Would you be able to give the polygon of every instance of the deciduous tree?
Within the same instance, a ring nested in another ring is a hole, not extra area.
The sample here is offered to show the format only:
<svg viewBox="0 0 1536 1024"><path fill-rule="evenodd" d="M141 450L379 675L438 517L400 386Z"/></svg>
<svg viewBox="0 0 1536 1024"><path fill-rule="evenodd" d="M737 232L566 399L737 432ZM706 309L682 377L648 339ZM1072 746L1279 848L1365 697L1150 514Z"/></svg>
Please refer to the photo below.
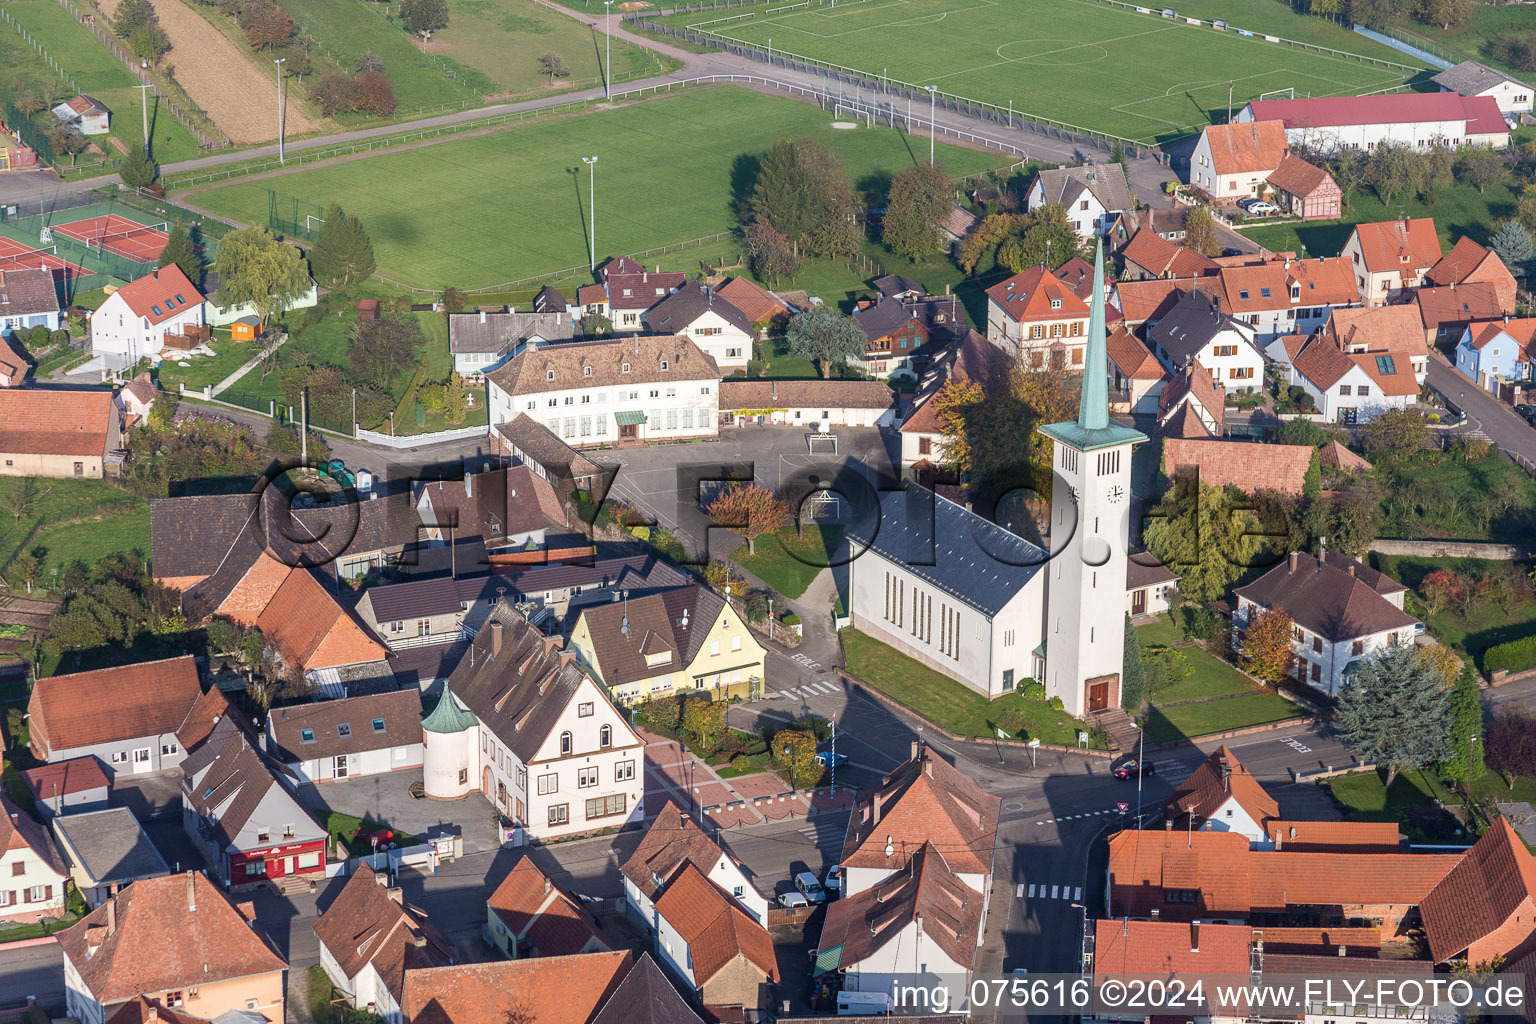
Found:
<svg viewBox="0 0 1536 1024"><path fill-rule="evenodd" d="M592 313L584 316L578 322L584 337L591 339L608 337L613 332L612 323L609 318L601 314Z"/></svg>
<svg viewBox="0 0 1536 1024"><path fill-rule="evenodd" d="M682 727L692 735L702 750L712 754L717 750L725 730L725 704L705 698L687 700L683 708L682 715Z"/></svg>
<svg viewBox="0 0 1536 1024"><path fill-rule="evenodd" d="M1149 513L1145 534L1149 549L1162 562L1181 574L1179 592L1190 601L1206 604L1224 597L1227 589L1241 575L1256 549L1256 538L1247 533L1247 514L1233 508L1222 490L1192 479L1178 482Z"/></svg>
<svg viewBox="0 0 1536 1024"><path fill-rule="evenodd" d="M538 61L540 72L547 76L551 85L556 77L568 77L571 73L562 56L553 52L548 52L541 56Z"/></svg>
<svg viewBox="0 0 1536 1024"><path fill-rule="evenodd" d="M1262 612L1253 617L1243 638L1240 664L1243 669L1258 678L1273 685L1288 675L1293 661L1292 642L1293 620L1285 610L1277 608Z"/></svg>
<svg viewBox="0 0 1536 1024"><path fill-rule="evenodd" d="M1452 719L1445 681L1421 658L1413 645L1385 648L1356 664L1358 670L1347 677L1339 695L1336 725L1343 741L1361 761L1387 767L1386 787L1390 788L1399 771L1420 769L1443 760L1448 754Z"/></svg>
<svg viewBox="0 0 1536 1024"><path fill-rule="evenodd" d="M1373 459L1393 463L1402 463L1420 451L1428 444L1429 430L1424 414L1414 409L1389 409L1372 418L1365 428L1365 448Z"/></svg>
<svg viewBox="0 0 1536 1024"><path fill-rule="evenodd" d="M1419 588L1419 594L1429 615L1433 616L1459 603L1468 586L1467 581L1461 576L1446 569L1437 569L1424 576Z"/></svg>
<svg viewBox="0 0 1536 1024"><path fill-rule="evenodd" d="M998 263L1015 274L1042 262L1052 271L1081 253L1081 243L1078 234L1068 219L1065 207L1058 203L1051 203L1026 216L1021 232L1005 241L998 247Z"/></svg>
<svg viewBox="0 0 1536 1024"><path fill-rule="evenodd" d="M1482 194L1488 185L1496 183L1504 178L1508 170L1506 158L1501 152L1489 146L1474 145L1462 147L1457 164L1457 174L1461 180L1477 186Z"/></svg>
<svg viewBox="0 0 1536 1024"><path fill-rule="evenodd" d="M348 361L354 380L373 384L386 389L404 370L415 362L416 353L425 343L420 323L413 314L392 314L373 321L354 320L349 333Z"/></svg>
<svg viewBox="0 0 1536 1024"><path fill-rule="evenodd" d="M792 786L797 789L814 787L819 781L822 771L821 763L816 760L816 739L810 732L797 729L785 729L775 734L771 742L771 752L775 764L788 775Z"/></svg>
<svg viewBox="0 0 1536 1024"><path fill-rule="evenodd" d="M1214 220L1209 210L1204 207L1198 206L1188 210L1185 217L1185 229L1184 246L1208 257L1214 257L1221 251L1221 247Z"/></svg>
<svg viewBox="0 0 1536 1024"><path fill-rule="evenodd" d="M449 20L449 10L446 0L402 0L399 10L401 22L408 31L414 34L425 34L447 27Z"/></svg>
<svg viewBox="0 0 1536 1024"><path fill-rule="evenodd" d="M854 319L825 304L818 304L792 317L788 324L786 337L789 355L815 361L823 378L830 378L833 368L862 355L866 344L865 334Z"/></svg>
<svg viewBox="0 0 1536 1024"><path fill-rule="evenodd" d="M250 303L265 326L309 292L311 284L307 266L301 252L294 246L278 240L263 227L251 227L231 232L220 241L215 262L221 284L217 303L225 307Z"/></svg>
<svg viewBox="0 0 1536 1024"><path fill-rule="evenodd" d="M775 532L785 524L790 512L788 503L771 491L752 483L730 484L705 507L706 514L715 525L740 533L747 542L749 555L755 553L755 542L758 537Z"/></svg>
<svg viewBox="0 0 1536 1024"><path fill-rule="evenodd" d="M135 30L147 24L155 24L158 20L158 15L150 0L121 0L113 16L113 26L118 35L125 40L130 40Z"/></svg>
<svg viewBox="0 0 1536 1024"><path fill-rule="evenodd" d="M294 23L287 9L272 0L250 0L243 9L241 23L249 45L256 50L270 50L291 40L294 33Z"/></svg>
<svg viewBox="0 0 1536 1024"><path fill-rule="evenodd" d="M908 257L914 263L919 257L944 250L944 240L939 227L952 206L953 183L949 173L942 164L920 164L899 174L892 183L882 224L882 243L895 254Z"/></svg>
<svg viewBox="0 0 1536 1024"><path fill-rule="evenodd" d="M754 222L745 228L745 253L749 267L754 275L775 288L783 278L793 277L799 272L800 262L788 238L767 222Z"/></svg>
<svg viewBox="0 0 1536 1024"><path fill-rule="evenodd" d="M1536 775L1536 712L1524 705L1510 704L1501 709L1488 726L1484 745L1486 765L1502 775L1511 790L1517 777Z"/></svg>

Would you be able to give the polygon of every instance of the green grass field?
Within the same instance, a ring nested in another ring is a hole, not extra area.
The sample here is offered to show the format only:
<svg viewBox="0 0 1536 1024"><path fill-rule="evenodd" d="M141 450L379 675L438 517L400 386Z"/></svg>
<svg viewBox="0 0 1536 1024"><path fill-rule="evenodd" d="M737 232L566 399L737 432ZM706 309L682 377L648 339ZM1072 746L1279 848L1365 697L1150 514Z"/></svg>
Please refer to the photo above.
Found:
<svg viewBox="0 0 1536 1024"><path fill-rule="evenodd" d="M807 136L821 140L844 160L857 186L864 189L914 165L919 157L904 134L888 129L834 130L826 113L801 103L733 89L704 89L612 110L529 124L483 136L302 171L275 181L281 209L298 196L302 212L336 199L367 226L383 274L423 287L482 287L588 263L588 173L580 158L591 153L604 158L597 168L597 253L630 253L727 230L734 226L733 170L740 158L764 152L777 138ZM267 223L269 182L235 183L195 193L193 205L247 223ZM942 146L940 157L955 175L975 173L1007 161L998 155Z"/></svg>
<svg viewBox="0 0 1536 1024"><path fill-rule="evenodd" d="M528 0L450 0L450 25L433 36L430 52L445 56L484 75L499 93L520 94L559 90L601 84L604 36L576 20ZM654 52L620 39L613 39L612 64L614 81L621 82L661 73L674 65ZM539 70L539 58L549 52L560 56L571 74L551 82Z"/></svg>
<svg viewBox="0 0 1536 1024"><path fill-rule="evenodd" d="M1417 45L1428 42L1430 51L1440 50L1442 56L1451 61L1476 60L1514 74L1517 79L1527 80L1530 72L1502 63L1494 58L1492 45L1500 36L1536 32L1536 10L1526 5L1509 5L1477 4L1472 6L1472 15L1466 22L1447 31L1437 25L1430 25L1404 19L1398 20L1399 27L1411 37L1408 41Z"/></svg>
<svg viewBox="0 0 1536 1024"><path fill-rule="evenodd" d="M110 134L131 151L143 144L143 108L135 77L105 46L61 5L50 0L23 0L6 4L6 12L35 37L47 52L69 71L79 88L104 103L112 113ZM156 109L155 97L150 98L149 118L154 157L164 163L188 159L198 154L197 143L182 124L163 109ZM7 62L14 73L16 60L42 63L10 26L0 24L0 33L8 44L14 42L24 53L12 54L6 46ZM120 158L121 152L100 137L94 138L107 158ZM67 86L45 67L39 80L52 79L67 92Z"/></svg>
<svg viewBox="0 0 1536 1024"><path fill-rule="evenodd" d="M109 554L135 552L147 561L150 555L150 515L147 501L139 500L127 511L84 521L69 523L40 530L27 550L45 549L40 562L40 579L46 582L51 570L61 570L78 560L90 566Z"/></svg>
<svg viewBox="0 0 1536 1024"><path fill-rule="evenodd" d="M943 93L984 101L1095 131L1147 142L1183 136L1225 116L1230 81L1236 106L1267 92L1292 87L1297 96L1349 95L1393 87L1415 77L1415 71L1265 41L1263 36L1224 32L1085 0L1034 0L1026 20L1013 20L998 0L854 0L832 5L815 0L808 6L775 6L702 12L659 19L676 27L690 26L729 39L851 68L876 79L884 76L916 86L936 85ZM1331 23L1294 16L1286 22L1283 8L1271 3L1253 30L1288 35L1287 26L1303 32ZM1413 65L1412 59L1347 32L1358 44L1329 33L1330 41L1357 54L1366 50L1386 61ZM1230 4L1206 3L1203 10L1180 15L1227 17L1235 29L1248 27Z"/></svg>
<svg viewBox="0 0 1536 1024"><path fill-rule="evenodd" d="M45 564L52 568L81 557L92 562L108 552L149 548L147 502L103 480L77 479L34 479L31 505L23 510L13 507L13 495L25 486L21 477L0 478L0 506L7 510L0 518L0 572L5 571L13 556L24 547L28 550L40 543L51 548ZM119 522L128 528L118 531Z"/></svg>

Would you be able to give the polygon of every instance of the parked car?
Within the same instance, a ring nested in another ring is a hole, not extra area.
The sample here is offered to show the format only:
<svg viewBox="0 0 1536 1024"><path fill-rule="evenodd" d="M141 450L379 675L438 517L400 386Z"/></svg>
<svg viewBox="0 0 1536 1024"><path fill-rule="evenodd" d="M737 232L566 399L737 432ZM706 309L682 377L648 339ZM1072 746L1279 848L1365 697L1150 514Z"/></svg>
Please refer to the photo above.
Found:
<svg viewBox="0 0 1536 1024"><path fill-rule="evenodd" d="M827 751L816 753L815 759L823 768L840 767L848 761L848 756L841 753L834 755Z"/></svg>
<svg viewBox="0 0 1536 1024"><path fill-rule="evenodd" d="M841 896L841 883L842 873L840 864L834 864L828 870L823 880L824 888L833 896Z"/></svg>
<svg viewBox="0 0 1536 1024"><path fill-rule="evenodd" d="M814 874L809 871L803 871L795 875L794 884L797 891L808 901L813 904L825 903L827 899L827 891L823 887Z"/></svg>
<svg viewBox="0 0 1536 1024"><path fill-rule="evenodd" d="M1248 199L1239 204L1250 216L1268 216L1280 212L1276 205L1267 201L1258 199Z"/></svg>
<svg viewBox="0 0 1536 1024"><path fill-rule="evenodd" d="M1112 770L1116 780L1127 780L1143 776L1154 775L1156 771L1155 763L1149 760L1137 761L1133 760L1124 763Z"/></svg>
<svg viewBox="0 0 1536 1024"><path fill-rule="evenodd" d="M1529 423L1536 425L1536 406L1525 404L1513 406L1513 411L1524 419Z"/></svg>
<svg viewBox="0 0 1536 1024"><path fill-rule="evenodd" d="M1231 257L1244 255L1243 251L1235 247L1227 247L1222 250L1221 257Z"/></svg>
<svg viewBox="0 0 1536 1024"><path fill-rule="evenodd" d="M798 909L808 907L809 903L805 896L796 890L779 895L778 900L780 906L786 909Z"/></svg>
<svg viewBox="0 0 1536 1024"><path fill-rule="evenodd" d="M1414 634L1416 637L1425 635L1426 631L1426 626L1421 620L1414 623Z"/></svg>

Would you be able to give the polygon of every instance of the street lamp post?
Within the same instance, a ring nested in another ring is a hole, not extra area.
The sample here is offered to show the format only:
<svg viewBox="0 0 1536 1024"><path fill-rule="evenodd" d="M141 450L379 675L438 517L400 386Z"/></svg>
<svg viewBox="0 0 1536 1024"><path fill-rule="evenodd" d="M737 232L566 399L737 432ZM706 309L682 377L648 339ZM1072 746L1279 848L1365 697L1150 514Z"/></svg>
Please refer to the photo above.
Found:
<svg viewBox="0 0 1536 1024"><path fill-rule="evenodd" d="M278 140L280 165L285 162L284 140L285 126L285 111L283 81L283 65L287 58L277 58L272 61L276 67L279 88L278 119L279 136Z"/></svg>
<svg viewBox="0 0 1536 1024"><path fill-rule="evenodd" d="M1142 762L1144 757L1145 729L1137 724L1133 720L1132 725L1138 729L1139 733L1137 765L1137 800L1136 829L1140 830L1142 814L1142 787L1143 779Z"/></svg>
<svg viewBox="0 0 1536 1024"><path fill-rule="evenodd" d="M611 100L612 93L611 88L611 12L612 0L604 0L605 10L605 88L606 97Z"/></svg>
<svg viewBox="0 0 1536 1024"><path fill-rule="evenodd" d="M596 251L595 246L595 165L598 159L597 155L581 158L589 168L589 203L590 237L589 247L590 263L589 269L595 270Z"/></svg>
<svg viewBox="0 0 1536 1024"><path fill-rule="evenodd" d="M390 412L390 417L391 437L395 436L395 415L393 409Z"/></svg>
<svg viewBox="0 0 1536 1024"><path fill-rule="evenodd" d="M791 749L787 744L783 749L785 760L790 770L791 776L792 791L797 790L797 775L793 761L791 757Z"/></svg>
<svg viewBox="0 0 1536 1024"><path fill-rule="evenodd" d="M357 436L356 398L356 389L352 387L351 392L352 418L354 429L353 435L355 440Z"/></svg>
<svg viewBox="0 0 1536 1024"><path fill-rule="evenodd" d="M141 92L143 125L144 149L144 155L149 156L151 152L151 140L148 126L147 107L147 91L154 87L147 82L136 88Z"/></svg>
<svg viewBox="0 0 1536 1024"><path fill-rule="evenodd" d="M930 94L930 166L934 166L935 160L936 116L936 85L930 85L926 87Z"/></svg>

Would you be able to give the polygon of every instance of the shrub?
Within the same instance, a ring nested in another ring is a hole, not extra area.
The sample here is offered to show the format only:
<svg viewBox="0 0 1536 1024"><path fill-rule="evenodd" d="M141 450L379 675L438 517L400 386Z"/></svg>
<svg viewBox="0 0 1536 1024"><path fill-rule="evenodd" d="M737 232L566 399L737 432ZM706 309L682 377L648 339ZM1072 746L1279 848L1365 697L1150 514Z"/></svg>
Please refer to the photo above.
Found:
<svg viewBox="0 0 1536 1024"><path fill-rule="evenodd" d="M1216 613L1203 606L1187 602L1181 608L1182 628L1186 638L1205 641L1209 641L1218 631L1219 623Z"/></svg>
<svg viewBox="0 0 1536 1024"><path fill-rule="evenodd" d="M1536 634L1493 646L1486 651L1483 659L1485 671L1490 672L1501 670L1517 672L1536 667Z"/></svg>
<svg viewBox="0 0 1536 1024"><path fill-rule="evenodd" d="M1053 711L1060 711L1064 710L1064 703L1061 697L1057 696L1050 697L1049 706Z"/></svg>
<svg viewBox="0 0 1536 1024"><path fill-rule="evenodd" d="M751 762L748 756L744 754L740 754L731 759L731 766L734 770L744 772L751 768Z"/></svg>
<svg viewBox="0 0 1536 1024"><path fill-rule="evenodd" d="M1046 701L1046 689L1043 683L1032 680L1024 680L1019 683L1018 691L1024 699L1034 701Z"/></svg>

